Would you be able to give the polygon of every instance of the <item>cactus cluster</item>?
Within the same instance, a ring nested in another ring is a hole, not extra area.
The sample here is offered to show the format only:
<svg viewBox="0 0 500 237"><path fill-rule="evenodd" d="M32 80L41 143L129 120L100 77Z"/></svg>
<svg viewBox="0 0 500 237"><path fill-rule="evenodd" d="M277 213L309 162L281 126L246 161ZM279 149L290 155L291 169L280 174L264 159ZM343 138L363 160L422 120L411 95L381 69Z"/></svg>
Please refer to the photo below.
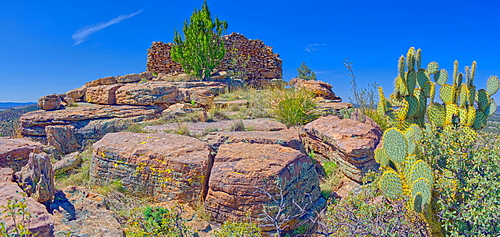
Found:
<svg viewBox="0 0 500 237"><path fill-rule="evenodd" d="M375 159L381 166L382 174L378 183L381 190L387 198L396 199L405 195L410 201L410 208L421 213L429 208L432 197L432 189L435 181L433 172L431 166L424 161L417 158L418 152L417 143L421 136L421 130L417 125L413 124L403 131L396 128L391 128L385 131L382 139L383 146L375 151Z"/></svg>
<svg viewBox="0 0 500 237"><path fill-rule="evenodd" d="M426 121L426 113L428 121L438 127L444 127L457 126L468 127L471 134L475 134L475 130L484 128L487 122L487 118L496 112L497 105L492 97L500 88L500 81L497 76L492 76L487 80L486 89L477 90L473 83L476 69L476 62L474 61L471 66L465 68L465 74L458 71L458 61L455 61L451 84L447 84L449 75L445 69L440 69L438 63L434 62L429 63L426 69L421 68L421 50L411 47L405 57L401 56L398 62L398 75L395 81L395 88L389 99L385 98L382 88L378 88L380 99L377 111L380 115L385 115L389 117L391 126L406 130L412 123L423 127ZM435 102L437 87L439 84L439 97L443 103Z"/></svg>

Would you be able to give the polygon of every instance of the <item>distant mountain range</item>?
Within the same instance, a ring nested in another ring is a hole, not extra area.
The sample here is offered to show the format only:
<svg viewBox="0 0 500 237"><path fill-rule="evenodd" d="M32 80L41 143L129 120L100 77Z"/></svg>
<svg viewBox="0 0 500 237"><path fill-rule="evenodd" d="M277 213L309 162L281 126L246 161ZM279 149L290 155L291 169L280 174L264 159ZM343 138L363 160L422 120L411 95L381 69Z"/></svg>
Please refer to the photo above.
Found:
<svg viewBox="0 0 500 237"><path fill-rule="evenodd" d="M15 107L30 105L33 105L37 103L35 102L4 102L0 102L0 111L10 108Z"/></svg>

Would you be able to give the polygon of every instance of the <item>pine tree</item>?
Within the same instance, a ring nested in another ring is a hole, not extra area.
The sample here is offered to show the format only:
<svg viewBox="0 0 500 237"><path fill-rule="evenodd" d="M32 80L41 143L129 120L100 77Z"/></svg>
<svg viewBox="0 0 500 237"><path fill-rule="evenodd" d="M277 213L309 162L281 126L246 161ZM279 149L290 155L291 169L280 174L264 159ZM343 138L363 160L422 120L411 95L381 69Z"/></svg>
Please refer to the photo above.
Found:
<svg viewBox="0 0 500 237"><path fill-rule="evenodd" d="M305 63L306 62L302 62L302 63L298 69L297 67L298 74L298 78L299 78L306 80L316 80L316 76L314 72L310 69L308 67Z"/></svg>
<svg viewBox="0 0 500 237"><path fill-rule="evenodd" d="M186 20L183 27L184 39L176 29L174 35L174 43L171 52L172 59L181 64L186 73L193 75L203 80L209 79L212 70L218 66L225 54L224 41L221 36L226 30L228 26L227 21L220 21L216 16L214 21L212 20L211 13L205 0L201 10L195 9L189 21Z"/></svg>

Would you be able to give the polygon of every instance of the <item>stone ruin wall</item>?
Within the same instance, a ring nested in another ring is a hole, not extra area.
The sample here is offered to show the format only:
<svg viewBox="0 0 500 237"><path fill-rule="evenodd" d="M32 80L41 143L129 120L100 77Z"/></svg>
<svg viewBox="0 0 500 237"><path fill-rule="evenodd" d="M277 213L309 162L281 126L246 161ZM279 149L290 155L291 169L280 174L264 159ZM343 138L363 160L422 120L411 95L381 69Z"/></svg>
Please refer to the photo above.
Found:
<svg viewBox="0 0 500 237"><path fill-rule="evenodd" d="M225 42L226 53L225 57L217 69L219 71L225 71L229 73L236 71L242 73L236 78L249 80L260 79L282 79L282 61L277 54L273 53L272 47L264 45L264 41L248 39L244 35L237 33L232 34L224 36ZM168 74L178 72L183 72L181 65L172 60L170 54L172 43L154 42L148 50L147 71L154 73L163 73Z"/></svg>

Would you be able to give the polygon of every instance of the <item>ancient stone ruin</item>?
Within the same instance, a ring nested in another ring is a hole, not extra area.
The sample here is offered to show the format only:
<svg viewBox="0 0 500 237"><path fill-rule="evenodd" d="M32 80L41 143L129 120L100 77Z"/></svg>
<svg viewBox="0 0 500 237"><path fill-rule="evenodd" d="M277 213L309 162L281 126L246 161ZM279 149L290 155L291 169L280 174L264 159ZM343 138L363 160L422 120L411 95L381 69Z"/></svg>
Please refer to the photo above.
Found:
<svg viewBox="0 0 500 237"><path fill-rule="evenodd" d="M272 47L264 45L264 41L248 39L243 34L233 33L224 37L225 41L226 55L222 62L217 69L219 71L225 71L229 73L238 71L240 74L238 79L254 80L257 79L282 79L282 61L277 54L273 53ZM181 65L172 60L170 54L172 43L154 42L148 52L147 71L154 73L164 73L166 74L183 72Z"/></svg>

